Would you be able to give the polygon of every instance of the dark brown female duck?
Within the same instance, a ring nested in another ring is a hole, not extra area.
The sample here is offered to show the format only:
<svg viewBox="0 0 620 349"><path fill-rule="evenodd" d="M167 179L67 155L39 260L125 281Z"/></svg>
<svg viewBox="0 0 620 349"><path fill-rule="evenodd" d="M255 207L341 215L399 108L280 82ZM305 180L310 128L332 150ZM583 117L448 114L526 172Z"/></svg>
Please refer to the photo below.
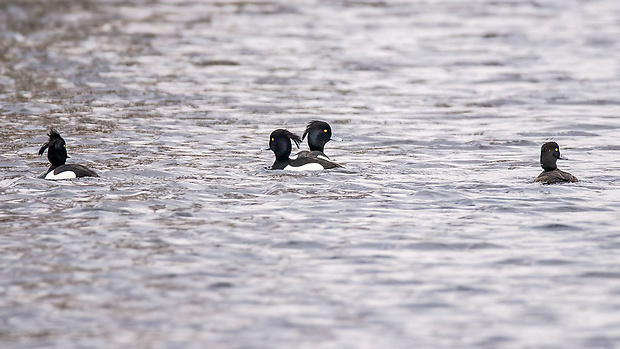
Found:
<svg viewBox="0 0 620 349"><path fill-rule="evenodd" d="M570 182L578 182L577 178L571 174L558 169L556 163L558 159L562 159L559 149L559 145L555 142L546 142L541 148L541 155L540 159L541 167L545 170L534 179L534 182L539 182L545 184L550 184Z"/></svg>

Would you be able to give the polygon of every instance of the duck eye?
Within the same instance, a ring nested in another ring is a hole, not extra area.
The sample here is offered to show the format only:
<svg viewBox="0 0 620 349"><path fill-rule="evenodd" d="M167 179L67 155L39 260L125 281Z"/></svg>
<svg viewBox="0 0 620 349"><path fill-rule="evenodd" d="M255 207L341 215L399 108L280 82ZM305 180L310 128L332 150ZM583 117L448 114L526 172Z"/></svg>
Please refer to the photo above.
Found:
<svg viewBox="0 0 620 349"><path fill-rule="evenodd" d="M558 151L560 150L557 148L555 148L556 153Z"/></svg>
<svg viewBox="0 0 620 349"><path fill-rule="evenodd" d="M64 144L63 147L66 148L66 144Z"/></svg>
<svg viewBox="0 0 620 349"><path fill-rule="evenodd" d="M276 139L272 138L271 137L271 141L274 141Z"/></svg>
<svg viewBox="0 0 620 349"><path fill-rule="evenodd" d="M327 129L324 129L324 132L327 133L328 132Z"/></svg>

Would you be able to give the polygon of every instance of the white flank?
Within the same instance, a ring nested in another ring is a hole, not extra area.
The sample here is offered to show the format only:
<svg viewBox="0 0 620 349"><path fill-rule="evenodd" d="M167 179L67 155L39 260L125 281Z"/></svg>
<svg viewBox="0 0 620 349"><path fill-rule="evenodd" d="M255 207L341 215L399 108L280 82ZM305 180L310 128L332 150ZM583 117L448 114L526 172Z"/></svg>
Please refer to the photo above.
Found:
<svg viewBox="0 0 620 349"><path fill-rule="evenodd" d="M332 161L330 159L325 156L321 155L317 155L317 158L323 159L328 161Z"/></svg>
<svg viewBox="0 0 620 349"><path fill-rule="evenodd" d="M297 159L298 155L296 154L297 155L289 156L289 159L293 160Z"/></svg>
<svg viewBox="0 0 620 349"><path fill-rule="evenodd" d="M56 175L54 175L54 171L50 171L45 177L45 179L50 180L54 180L71 179L76 178L76 174L72 171L64 171Z"/></svg>
<svg viewBox="0 0 620 349"><path fill-rule="evenodd" d="M309 163L302 166L296 167L290 166L290 165L285 167L284 170L293 171L311 171L322 170L324 169L322 165L318 163Z"/></svg>

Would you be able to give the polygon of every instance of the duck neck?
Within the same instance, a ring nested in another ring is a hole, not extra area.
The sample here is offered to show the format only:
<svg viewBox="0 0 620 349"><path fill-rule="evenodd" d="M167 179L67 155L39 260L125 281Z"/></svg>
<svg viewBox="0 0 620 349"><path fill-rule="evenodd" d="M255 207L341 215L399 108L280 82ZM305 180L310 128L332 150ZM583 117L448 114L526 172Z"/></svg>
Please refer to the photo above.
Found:
<svg viewBox="0 0 620 349"><path fill-rule="evenodd" d="M320 146L313 144L309 144L309 147L311 151L317 151L324 152L324 146Z"/></svg>
<svg viewBox="0 0 620 349"><path fill-rule="evenodd" d="M66 157L67 159L66 153L64 154L60 154L52 153L48 152L48 161L49 159L51 165L55 167L61 166L65 164L66 162Z"/></svg>
<svg viewBox="0 0 620 349"><path fill-rule="evenodd" d="M553 171L557 169L557 159L551 156L547 156L543 155L540 160L541 164L541 166L544 170L545 171Z"/></svg>
<svg viewBox="0 0 620 349"><path fill-rule="evenodd" d="M288 161L291 153L292 149L291 141L287 138L288 139L284 139L278 140L278 144L276 145L274 153L275 153L276 158L276 162Z"/></svg>
<svg viewBox="0 0 620 349"><path fill-rule="evenodd" d="M48 173L54 170L58 167L62 165L57 165L51 164L47 171Z"/></svg>

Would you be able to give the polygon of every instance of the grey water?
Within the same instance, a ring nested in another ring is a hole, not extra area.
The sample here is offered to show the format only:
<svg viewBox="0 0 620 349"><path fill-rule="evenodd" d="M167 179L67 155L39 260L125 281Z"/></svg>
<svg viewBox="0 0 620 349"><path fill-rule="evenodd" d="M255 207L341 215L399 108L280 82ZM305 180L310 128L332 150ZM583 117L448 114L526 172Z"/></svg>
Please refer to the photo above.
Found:
<svg viewBox="0 0 620 349"><path fill-rule="evenodd" d="M0 348L620 348L620 2L615 0L401 1L384 0L230 1L168 0L1 0L0 5L0 118L3 144L0 161ZM271 131L282 127L301 135L308 120L326 120L343 142L328 142L325 152L345 169L293 174L268 170L274 155L264 149ZM49 165L37 152L52 125L66 138L71 163L85 164L102 177L49 182L35 178ZM558 166L580 178L580 183L549 186L531 183L541 170L538 161L541 144L557 140L566 159Z"/></svg>

